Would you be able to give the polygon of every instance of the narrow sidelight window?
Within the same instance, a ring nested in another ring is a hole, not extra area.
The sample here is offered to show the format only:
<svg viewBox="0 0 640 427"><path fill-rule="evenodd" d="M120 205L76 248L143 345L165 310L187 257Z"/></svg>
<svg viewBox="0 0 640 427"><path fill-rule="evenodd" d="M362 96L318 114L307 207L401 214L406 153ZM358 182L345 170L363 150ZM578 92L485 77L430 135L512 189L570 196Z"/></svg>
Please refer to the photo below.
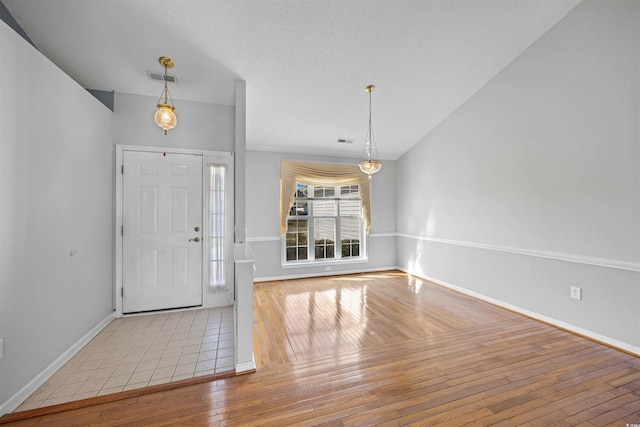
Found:
<svg viewBox="0 0 640 427"><path fill-rule="evenodd" d="M225 253L226 241L227 237L225 231L226 217L226 175L227 169L226 165L209 165L210 194L210 243L209 282L210 288L222 287L226 286Z"/></svg>

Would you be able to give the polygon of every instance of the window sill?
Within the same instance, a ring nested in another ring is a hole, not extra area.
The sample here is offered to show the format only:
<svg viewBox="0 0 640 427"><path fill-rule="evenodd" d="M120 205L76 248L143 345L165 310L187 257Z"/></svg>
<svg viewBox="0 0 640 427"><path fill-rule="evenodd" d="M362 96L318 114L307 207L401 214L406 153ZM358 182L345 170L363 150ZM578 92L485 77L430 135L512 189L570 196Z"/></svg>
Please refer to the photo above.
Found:
<svg viewBox="0 0 640 427"><path fill-rule="evenodd" d="M281 267L285 269L292 268L302 268L320 266L330 266L348 264L352 264L365 263L369 261L368 257L362 257L360 258L322 261L309 261L297 262L281 263Z"/></svg>

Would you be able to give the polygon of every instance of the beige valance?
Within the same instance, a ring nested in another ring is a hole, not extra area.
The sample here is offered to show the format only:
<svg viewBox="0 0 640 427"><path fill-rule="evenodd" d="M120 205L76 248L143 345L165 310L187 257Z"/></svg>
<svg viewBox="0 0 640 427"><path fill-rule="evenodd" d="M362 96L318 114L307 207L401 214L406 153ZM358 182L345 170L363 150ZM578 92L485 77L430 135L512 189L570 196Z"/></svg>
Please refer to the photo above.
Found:
<svg viewBox="0 0 640 427"><path fill-rule="evenodd" d="M361 172L358 165L325 163L304 162L284 160L281 163L280 194L280 224L279 231L280 235L285 234L287 227L287 219L289 211L293 204L294 195L296 182L302 184L316 186L335 186L358 185L362 206L363 217L367 234L369 234L371 226L370 203L370 182L367 175Z"/></svg>

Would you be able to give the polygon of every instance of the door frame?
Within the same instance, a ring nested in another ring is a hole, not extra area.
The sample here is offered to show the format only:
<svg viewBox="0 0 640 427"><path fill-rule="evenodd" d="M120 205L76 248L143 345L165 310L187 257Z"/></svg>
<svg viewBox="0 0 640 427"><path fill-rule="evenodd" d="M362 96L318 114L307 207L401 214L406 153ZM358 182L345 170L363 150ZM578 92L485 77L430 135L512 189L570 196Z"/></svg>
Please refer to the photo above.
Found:
<svg viewBox="0 0 640 427"><path fill-rule="evenodd" d="M206 201L209 199L207 193L209 189L206 171L206 164L212 157L227 159L233 168L234 160L233 153L203 150L199 150L163 147L138 146L128 145L115 145L115 165L114 172L115 178L114 205L115 209L114 222L114 230L115 243L114 247L113 288L114 314L116 318L123 317L123 237L122 233L123 221L123 182L124 151L131 151L160 153L201 155L203 180L202 193L202 217L204 222L207 211ZM202 297L203 304L200 308L205 308L210 306L206 293L206 282L208 274L207 250L202 250ZM228 278L231 282L229 286L233 287L233 270L230 270ZM233 242L233 234L231 238Z"/></svg>

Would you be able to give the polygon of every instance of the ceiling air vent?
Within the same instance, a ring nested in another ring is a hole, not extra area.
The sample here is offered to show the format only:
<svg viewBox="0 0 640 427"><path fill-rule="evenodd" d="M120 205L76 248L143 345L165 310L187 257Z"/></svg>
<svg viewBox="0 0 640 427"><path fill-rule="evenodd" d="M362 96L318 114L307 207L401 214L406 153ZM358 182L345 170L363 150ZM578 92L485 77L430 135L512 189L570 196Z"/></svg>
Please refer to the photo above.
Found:
<svg viewBox="0 0 640 427"><path fill-rule="evenodd" d="M336 141L339 143L349 144L353 144L355 140L356 139L340 138Z"/></svg>
<svg viewBox="0 0 640 427"><path fill-rule="evenodd" d="M164 73L160 72L147 71L147 73L150 79L160 81L164 81ZM171 74L167 74L167 78L166 81L169 82L173 83L177 83L178 81L176 76Z"/></svg>

